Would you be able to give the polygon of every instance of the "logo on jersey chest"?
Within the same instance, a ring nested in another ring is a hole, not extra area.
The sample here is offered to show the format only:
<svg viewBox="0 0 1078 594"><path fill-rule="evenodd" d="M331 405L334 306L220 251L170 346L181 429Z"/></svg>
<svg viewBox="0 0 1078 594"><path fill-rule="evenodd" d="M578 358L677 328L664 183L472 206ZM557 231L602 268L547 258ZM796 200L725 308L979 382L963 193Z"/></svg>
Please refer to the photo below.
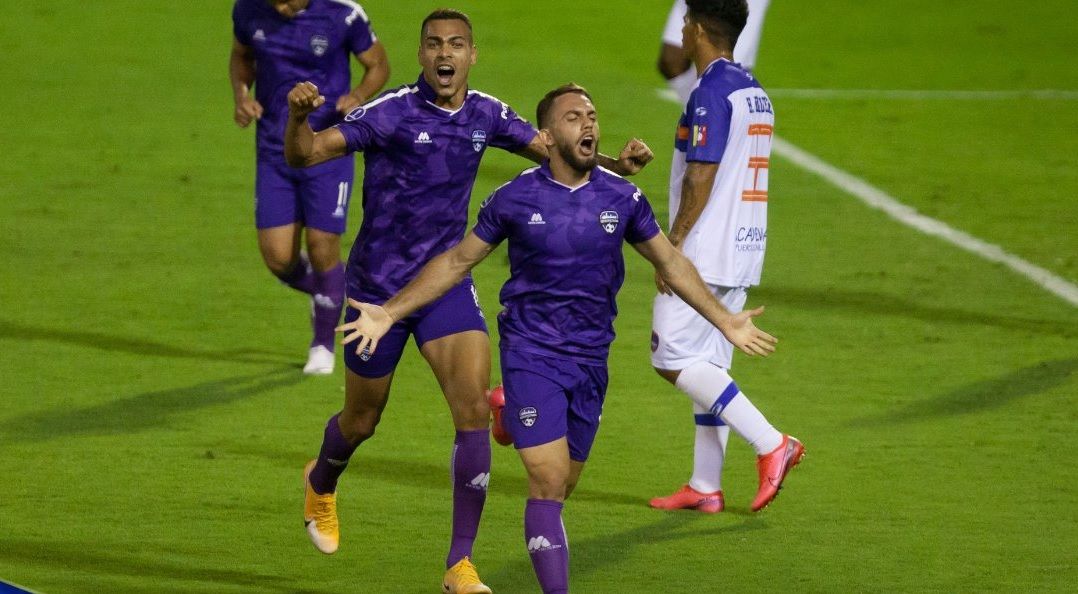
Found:
<svg viewBox="0 0 1078 594"><path fill-rule="evenodd" d="M475 152L481 152L486 144L487 136L486 132L480 129L472 130L471 139L473 148Z"/></svg>
<svg viewBox="0 0 1078 594"><path fill-rule="evenodd" d="M615 211L604 211L600 213L599 222L603 229L609 234L613 234L617 228L619 223L619 214Z"/></svg>
<svg viewBox="0 0 1078 594"><path fill-rule="evenodd" d="M316 56L320 57L324 55L328 49L329 45L329 41L327 37L323 35L317 34L310 38L310 46L312 51Z"/></svg>

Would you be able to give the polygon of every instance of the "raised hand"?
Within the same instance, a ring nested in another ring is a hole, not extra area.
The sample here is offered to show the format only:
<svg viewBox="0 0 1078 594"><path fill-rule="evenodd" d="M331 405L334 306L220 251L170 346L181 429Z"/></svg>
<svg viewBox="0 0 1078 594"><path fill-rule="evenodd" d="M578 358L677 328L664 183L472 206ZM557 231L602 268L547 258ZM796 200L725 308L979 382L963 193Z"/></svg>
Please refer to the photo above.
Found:
<svg viewBox="0 0 1078 594"><path fill-rule="evenodd" d="M640 139L634 138L627 142L619 155L618 162L620 173L624 175L634 175L644 168L654 157L654 155L650 148Z"/></svg>
<svg viewBox="0 0 1078 594"><path fill-rule="evenodd" d="M752 319L764 313L764 306L755 309L743 311L730 317L726 322L719 326L720 330L729 341L743 352L751 356L756 355L767 356L775 351L776 338L757 328Z"/></svg>
<svg viewBox="0 0 1078 594"><path fill-rule="evenodd" d="M290 113L290 117L300 120L306 118L306 116L325 103L325 97L319 94L317 86L309 82L302 82L296 84L294 88L287 95Z"/></svg>

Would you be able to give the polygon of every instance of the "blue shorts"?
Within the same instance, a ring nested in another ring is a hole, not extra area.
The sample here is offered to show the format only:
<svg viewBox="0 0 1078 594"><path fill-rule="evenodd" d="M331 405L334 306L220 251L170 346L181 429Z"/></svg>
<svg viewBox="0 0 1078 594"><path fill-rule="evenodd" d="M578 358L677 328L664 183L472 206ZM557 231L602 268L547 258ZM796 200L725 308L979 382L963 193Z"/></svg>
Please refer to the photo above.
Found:
<svg viewBox="0 0 1078 594"><path fill-rule="evenodd" d="M299 169L289 167L283 160L259 158L257 163L255 187L255 210L256 228L263 229L287 225L299 222L308 227L340 235L346 230L346 220L350 195L354 177L354 157L349 155L307 168Z"/></svg>
<svg viewBox="0 0 1078 594"><path fill-rule="evenodd" d="M504 427L510 434L517 449L538 446L566 436L571 460L586 462L598 430L608 382L608 374L606 365L591 365L536 354L502 349L501 354L502 381L505 391L506 404L502 416Z"/></svg>
<svg viewBox="0 0 1078 594"><path fill-rule="evenodd" d="M345 345L344 360L347 368L358 375L368 378L380 378L394 371L401 357L409 335L414 335L417 347L422 347L426 342L461 332L476 330L487 333L487 326L470 276L434 302L393 325L387 334L381 338L373 355L358 355L354 345ZM344 317L346 323L356 320L360 312L349 306ZM382 303L385 299L373 300L367 297L348 295L362 302Z"/></svg>

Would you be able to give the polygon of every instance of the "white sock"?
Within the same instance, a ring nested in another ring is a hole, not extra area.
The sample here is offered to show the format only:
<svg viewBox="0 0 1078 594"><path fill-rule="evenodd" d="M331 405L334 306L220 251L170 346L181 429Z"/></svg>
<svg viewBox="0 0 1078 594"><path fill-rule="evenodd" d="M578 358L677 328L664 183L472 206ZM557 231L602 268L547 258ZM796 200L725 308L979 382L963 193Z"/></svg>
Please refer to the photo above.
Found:
<svg viewBox="0 0 1078 594"><path fill-rule="evenodd" d="M721 419L751 445L759 456L771 452L781 444L782 436L738 388L736 384L726 370L707 362L696 362L680 372L676 386L691 397L694 403L706 408Z"/></svg>
<svg viewBox="0 0 1078 594"><path fill-rule="evenodd" d="M689 482L689 486L701 493L710 493L721 490L721 475L729 432L729 428L705 408L694 402L694 412L696 420L696 432L694 448L694 468L692 477Z"/></svg>

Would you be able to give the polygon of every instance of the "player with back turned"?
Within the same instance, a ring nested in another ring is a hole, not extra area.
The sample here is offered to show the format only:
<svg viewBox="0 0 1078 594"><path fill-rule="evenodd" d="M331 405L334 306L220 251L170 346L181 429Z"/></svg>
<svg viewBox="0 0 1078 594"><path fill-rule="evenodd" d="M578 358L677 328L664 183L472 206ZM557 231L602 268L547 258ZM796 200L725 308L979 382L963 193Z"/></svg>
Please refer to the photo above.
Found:
<svg viewBox="0 0 1078 594"><path fill-rule="evenodd" d="M732 61L733 49L749 13L745 0L687 0L688 12L682 28L683 47L700 75L678 123L670 185L671 241L694 263L713 294L731 311L739 311L746 303L748 287L759 284L766 242L769 158L775 118L768 95L752 75ZM750 507L756 512L772 502L788 473L801 459L805 450L798 440L775 429L729 376L734 347L685 301L672 293L662 278L656 280L659 291L653 306L652 364L658 374L688 395L694 404L697 433L692 480L672 495L651 500L651 506L666 509L691 508L706 512L722 511L725 499L718 485L725 445L726 425L746 440L757 452L758 489Z"/></svg>

